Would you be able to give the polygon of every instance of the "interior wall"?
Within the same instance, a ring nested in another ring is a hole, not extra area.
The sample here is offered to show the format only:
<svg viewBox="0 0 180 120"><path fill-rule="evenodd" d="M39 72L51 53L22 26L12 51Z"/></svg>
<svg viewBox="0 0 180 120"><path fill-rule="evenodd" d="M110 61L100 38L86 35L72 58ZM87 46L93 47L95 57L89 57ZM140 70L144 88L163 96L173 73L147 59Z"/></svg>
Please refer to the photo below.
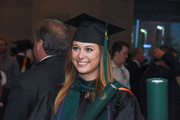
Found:
<svg viewBox="0 0 180 120"><path fill-rule="evenodd" d="M31 39L32 33L32 0L0 0L0 37L4 38L7 42L8 42L9 46L13 46L12 40L13 41L24 39L26 38Z"/></svg>
<svg viewBox="0 0 180 120"><path fill-rule="evenodd" d="M68 19L80 14L84 12L86 12L106 20L116 24L125 28L126 28L126 31L116 34L111 37L110 47L110 49L113 42L119 40L125 41L129 43L130 43L132 24L133 14L134 4L134 0L60 0L62 1L56 0L34 0L33 7L33 31L37 22L45 18L58 18L64 21L68 20ZM70 38L71 40L75 30L75 28L73 27L69 27L70 34Z"/></svg>
<svg viewBox="0 0 180 120"><path fill-rule="evenodd" d="M127 42L130 43L131 31L133 15L134 4L134 0L20 0L16 1L12 0L0 0L0 37L2 37L7 40L11 48L12 45L13 47L12 41L20 40L23 39L27 38L32 40L33 42L33 32L35 31L36 25L39 21L45 18L57 18L63 20L61 21L65 21L70 18L80 14L84 12L86 12L106 20L116 24L125 28L126 28L126 31L116 34L111 37L111 45L114 41L118 40L122 40ZM70 27L69 27L70 34L70 38L71 40L74 33L75 29L76 28Z"/></svg>

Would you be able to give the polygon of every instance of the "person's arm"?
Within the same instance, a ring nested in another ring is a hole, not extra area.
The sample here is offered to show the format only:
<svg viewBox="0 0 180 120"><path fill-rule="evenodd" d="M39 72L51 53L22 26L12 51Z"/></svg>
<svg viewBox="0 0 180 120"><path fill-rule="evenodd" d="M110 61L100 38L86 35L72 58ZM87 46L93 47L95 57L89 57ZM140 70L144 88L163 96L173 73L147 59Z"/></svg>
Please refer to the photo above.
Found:
<svg viewBox="0 0 180 120"><path fill-rule="evenodd" d="M156 48L155 50L154 48L153 55L156 59L161 59L162 57L165 53L165 52L158 48Z"/></svg>
<svg viewBox="0 0 180 120"><path fill-rule="evenodd" d="M170 68L165 71L159 71L163 73L161 74L165 76L161 76L166 78L169 77L175 77L179 75L180 73L180 64L176 58L169 52L164 52L158 48L154 50L154 54L153 54L155 58L160 59L162 59L169 67Z"/></svg>
<svg viewBox="0 0 180 120"><path fill-rule="evenodd" d="M2 90L2 80L0 78L0 102L1 102Z"/></svg>
<svg viewBox="0 0 180 120"><path fill-rule="evenodd" d="M3 82L0 80L0 109L3 105L3 104L1 100L3 88L1 83Z"/></svg>

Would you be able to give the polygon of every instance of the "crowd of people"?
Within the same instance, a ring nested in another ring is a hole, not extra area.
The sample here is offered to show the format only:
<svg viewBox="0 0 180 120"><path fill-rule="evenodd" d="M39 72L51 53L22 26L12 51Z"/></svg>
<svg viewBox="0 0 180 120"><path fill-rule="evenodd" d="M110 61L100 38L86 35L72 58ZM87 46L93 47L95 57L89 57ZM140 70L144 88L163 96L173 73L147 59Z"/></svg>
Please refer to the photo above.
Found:
<svg viewBox="0 0 180 120"><path fill-rule="evenodd" d="M17 46L17 54L12 56L7 54L7 49L8 45L4 38L0 38L0 119L3 120L73 120L131 120L142 120L147 119L147 105L146 80L150 78L164 78L168 80L168 102L169 120L178 120L180 117L180 63L177 58L177 51L171 47L165 46L161 46L153 51L153 55L151 60L148 64L144 64L145 60L144 52L142 48L132 48L124 41L115 41L112 46L112 48L109 53L108 44L109 36L125 30L121 27L88 14L84 13L62 23L61 21L53 19L46 19L41 21L37 26L34 36L34 44L32 45L30 40L26 39L14 42ZM77 29L72 40L69 40L68 30L65 24L77 27ZM27 54L27 50L33 48L33 56L31 59ZM90 111L94 111L91 113L87 113ZM107 94L109 90L111 93Z"/></svg>

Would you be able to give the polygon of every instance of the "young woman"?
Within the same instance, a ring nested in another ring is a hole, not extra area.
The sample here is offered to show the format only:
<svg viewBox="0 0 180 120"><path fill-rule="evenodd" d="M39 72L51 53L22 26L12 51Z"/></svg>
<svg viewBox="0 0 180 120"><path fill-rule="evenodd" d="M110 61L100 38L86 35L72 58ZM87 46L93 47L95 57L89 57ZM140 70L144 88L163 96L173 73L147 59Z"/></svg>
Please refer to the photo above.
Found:
<svg viewBox="0 0 180 120"><path fill-rule="evenodd" d="M69 49L68 54L67 52L65 83L60 87L62 87L55 100L54 107L54 111L56 115L56 120L82 120L82 116L86 113L86 111L107 85L104 74L104 33L106 28L104 23L100 20L94 17L87 14L83 14L79 16L68 21L67 23L77 27L78 25L78 29L76 32ZM97 120L139 120L143 119L136 99L133 94L131 94L125 87L126 91L119 90L112 98L108 103L109 103L101 113L94 117ZM113 76L110 56L106 48L107 56L107 79L109 83L114 83L118 81L113 80ZM111 26L108 29L112 28L112 24L107 24ZM120 32L123 29L118 28ZM109 34L113 34L112 30Z"/></svg>

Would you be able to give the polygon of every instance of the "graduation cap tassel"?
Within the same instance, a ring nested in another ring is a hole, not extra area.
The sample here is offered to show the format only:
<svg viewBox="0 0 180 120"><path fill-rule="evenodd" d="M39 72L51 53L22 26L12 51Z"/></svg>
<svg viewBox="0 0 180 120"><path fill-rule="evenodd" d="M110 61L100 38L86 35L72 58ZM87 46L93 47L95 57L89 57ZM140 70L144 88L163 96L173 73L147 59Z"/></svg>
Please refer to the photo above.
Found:
<svg viewBox="0 0 180 120"><path fill-rule="evenodd" d="M107 42L108 38L107 33L107 27L108 23L106 21L106 26L104 40L104 75L106 83L107 84L108 83L107 76L107 48L108 50L107 46Z"/></svg>

